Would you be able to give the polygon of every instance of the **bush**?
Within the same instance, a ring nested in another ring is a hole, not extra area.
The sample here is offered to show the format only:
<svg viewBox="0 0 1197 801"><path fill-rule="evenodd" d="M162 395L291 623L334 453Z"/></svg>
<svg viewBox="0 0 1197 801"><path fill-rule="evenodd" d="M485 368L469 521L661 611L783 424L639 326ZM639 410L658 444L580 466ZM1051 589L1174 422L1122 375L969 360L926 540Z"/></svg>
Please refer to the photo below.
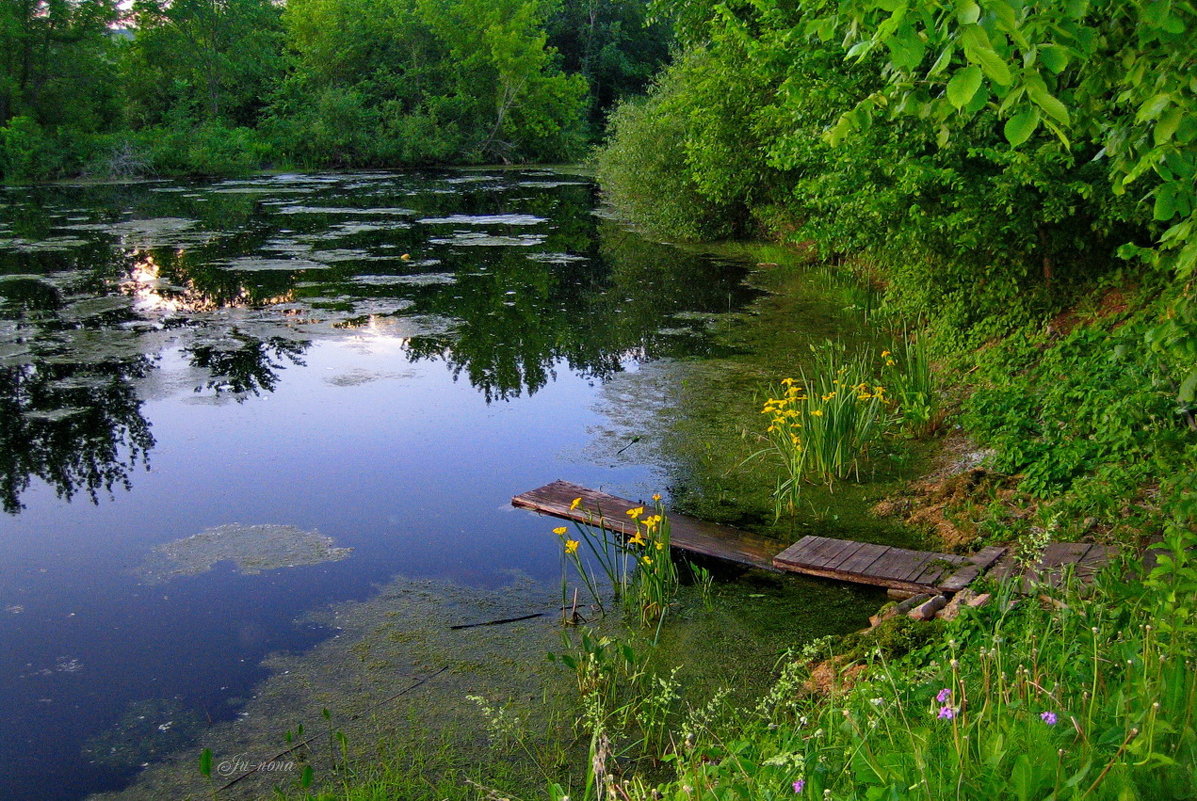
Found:
<svg viewBox="0 0 1197 801"><path fill-rule="evenodd" d="M208 176L245 174L261 168L269 162L272 151L270 145L251 129L243 127L229 127L216 121L194 126L180 120L172 125L150 129L143 134L150 144L150 160L156 170L167 173Z"/></svg>
<svg viewBox="0 0 1197 801"><path fill-rule="evenodd" d="M645 98L621 102L610 116L607 141L595 154L596 171L607 198L623 214L657 235L684 239L723 238L743 232L748 214L744 197L708 173L701 185L691 167L699 158L700 140L706 136L705 153L716 150L712 140L720 139L710 128L701 133L702 120L723 120L719 108L702 109L704 102L697 85L710 58L701 50L688 52L662 74Z"/></svg>
<svg viewBox="0 0 1197 801"><path fill-rule="evenodd" d="M57 177L63 170L68 159L56 140L32 118L27 116L18 116L11 119L6 126L0 128L0 176L7 183L32 182Z"/></svg>

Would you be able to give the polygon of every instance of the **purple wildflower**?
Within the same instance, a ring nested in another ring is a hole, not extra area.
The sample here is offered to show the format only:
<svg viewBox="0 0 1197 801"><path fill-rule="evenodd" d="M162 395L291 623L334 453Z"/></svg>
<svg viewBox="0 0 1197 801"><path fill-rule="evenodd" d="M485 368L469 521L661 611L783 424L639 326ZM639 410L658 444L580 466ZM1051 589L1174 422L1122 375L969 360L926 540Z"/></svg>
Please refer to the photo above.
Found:
<svg viewBox="0 0 1197 801"><path fill-rule="evenodd" d="M1044 711L1040 716L1044 723L1048 725L1055 725L1058 720L1056 713L1049 711Z"/></svg>
<svg viewBox="0 0 1197 801"><path fill-rule="evenodd" d="M949 706L943 706L938 713L938 718L941 719L952 720L955 716L955 710Z"/></svg>
<svg viewBox="0 0 1197 801"><path fill-rule="evenodd" d="M947 702L951 696L952 691L948 688L942 688L936 696L936 701L942 705L947 703Z"/></svg>
<svg viewBox="0 0 1197 801"><path fill-rule="evenodd" d="M798 794L803 792L805 785L805 779L799 779L794 781L792 785L794 793Z"/></svg>

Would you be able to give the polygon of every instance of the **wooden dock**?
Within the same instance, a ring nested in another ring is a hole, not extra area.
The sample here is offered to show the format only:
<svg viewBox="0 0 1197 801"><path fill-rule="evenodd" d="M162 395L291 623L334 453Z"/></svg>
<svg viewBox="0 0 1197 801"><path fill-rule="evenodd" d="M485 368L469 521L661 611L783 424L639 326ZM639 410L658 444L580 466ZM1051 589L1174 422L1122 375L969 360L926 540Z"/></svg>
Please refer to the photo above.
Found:
<svg viewBox="0 0 1197 801"><path fill-rule="evenodd" d="M806 536L774 557L774 565L784 570L912 592L954 592L962 589L997 562L1005 552L1005 548L986 548L971 556L912 550L874 544L812 536Z"/></svg>
<svg viewBox="0 0 1197 801"><path fill-rule="evenodd" d="M1054 543L1048 546L1036 568L1024 572L1015 559L1011 549L990 546L968 556L907 549L810 535L787 547L773 539L679 514L669 514L671 544L674 548L765 570L798 573L916 593L955 593L985 573L1000 580L1019 580L1026 587L1038 582L1056 586L1069 569L1086 581L1111 559L1115 548L1084 543ZM562 481L555 482L512 498L512 505L564 519L586 523L630 537L636 527L625 512L640 505L651 510L651 503L636 502Z"/></svg>
<svg viewBox="0 0 1197 801"><path fill-rule="evenodd" d="M556 481L543 487L515 496L512 505L569 520L592 524L628 537L634 533L635 525L625 512L642 505L648 514L653 504L632 501L562 481ZM765 570L777 571L772 559L783 549L784 544L761 536L671 512L669 516L671 545L678 549ZM575 498L582 498L576 509L570 507Z"/></svg>

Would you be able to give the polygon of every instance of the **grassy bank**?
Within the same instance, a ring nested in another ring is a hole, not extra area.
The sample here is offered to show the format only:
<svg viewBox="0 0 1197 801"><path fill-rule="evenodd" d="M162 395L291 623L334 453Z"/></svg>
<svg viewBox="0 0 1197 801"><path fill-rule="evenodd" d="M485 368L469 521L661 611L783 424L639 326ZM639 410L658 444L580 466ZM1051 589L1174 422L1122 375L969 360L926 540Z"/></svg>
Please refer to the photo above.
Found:
<svg viewBox="0 0 1197 801"><path fill-rule="evenodd" d="M1072 306L1037 324L1012 325L1008 335L963 348L941 335L936 343L941 399L950 410L942 429L971 439L973 451L986 457L946 503L915 487L900 504L909 519L934 502L940 523L952 530L962 551L1001 541L1029 553L1051 541L1095 541L1117 544L1128 558L1112 566L1096 586L1039 587L1025 597L991 585L996 600L951 622L922 627L912 639L886 631L818 643L779 661L777 685L757 706L716 703L675 736L674 777L664 783L612 775L611 797L689 799L845 798L1183 799L1197 794L1194 661L1197 645L1192 599L1197 591L1197 560L1184 549L1195 546L1192 479L1197 473L1197 449L1185 410L1178 408L1166 361L1140 344L1177 300L1166 285L1151 289L1108 280L1079 295ZM1138 559L1143 547L1159 541L1157 566L1145 569Z"/></svg>

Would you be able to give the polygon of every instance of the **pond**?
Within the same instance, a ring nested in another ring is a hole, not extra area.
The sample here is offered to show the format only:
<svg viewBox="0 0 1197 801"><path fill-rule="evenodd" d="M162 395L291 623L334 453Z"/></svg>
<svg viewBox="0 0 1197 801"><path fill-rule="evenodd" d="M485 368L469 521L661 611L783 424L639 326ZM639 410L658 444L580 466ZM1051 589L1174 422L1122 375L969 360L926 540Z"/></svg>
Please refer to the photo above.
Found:
<svg viewBox="0 0 1197 801"><path fill-rule="evenodd" d="M742 497L727 477L727 455L702 432L730 432L759 407L749 387L780 378L778 355L742 333L772 314L788 314L786 347L832 334L848 320L837 297L815 287L798 310L771 307L754 258L730 252L713 255L646 240L604 215L589 179L546 170L274 175L213 183L171 182L5 189L0 195L0 721L0 798L64 800L124 787L145 767L179 752L193 759L205 730L243 718L265 679L294 670L335 640L382 597L407 598L406 617L449 623L502 611L544 608L561 573L551 522L510 508L511 495L560 478L634 498L661 491L705 514L764 530L770 527L761 498ZM761 592L741 581L737 609L769 594L774 618L802 604L818 619L802 636L853 628L876 604L876 594L796 580ZM492 630L486 649L519 635ZM730 418L723 398L740 399ZM766 668L777 655L761 645ZM795 622L769 634L791 636Z"/></svg>

